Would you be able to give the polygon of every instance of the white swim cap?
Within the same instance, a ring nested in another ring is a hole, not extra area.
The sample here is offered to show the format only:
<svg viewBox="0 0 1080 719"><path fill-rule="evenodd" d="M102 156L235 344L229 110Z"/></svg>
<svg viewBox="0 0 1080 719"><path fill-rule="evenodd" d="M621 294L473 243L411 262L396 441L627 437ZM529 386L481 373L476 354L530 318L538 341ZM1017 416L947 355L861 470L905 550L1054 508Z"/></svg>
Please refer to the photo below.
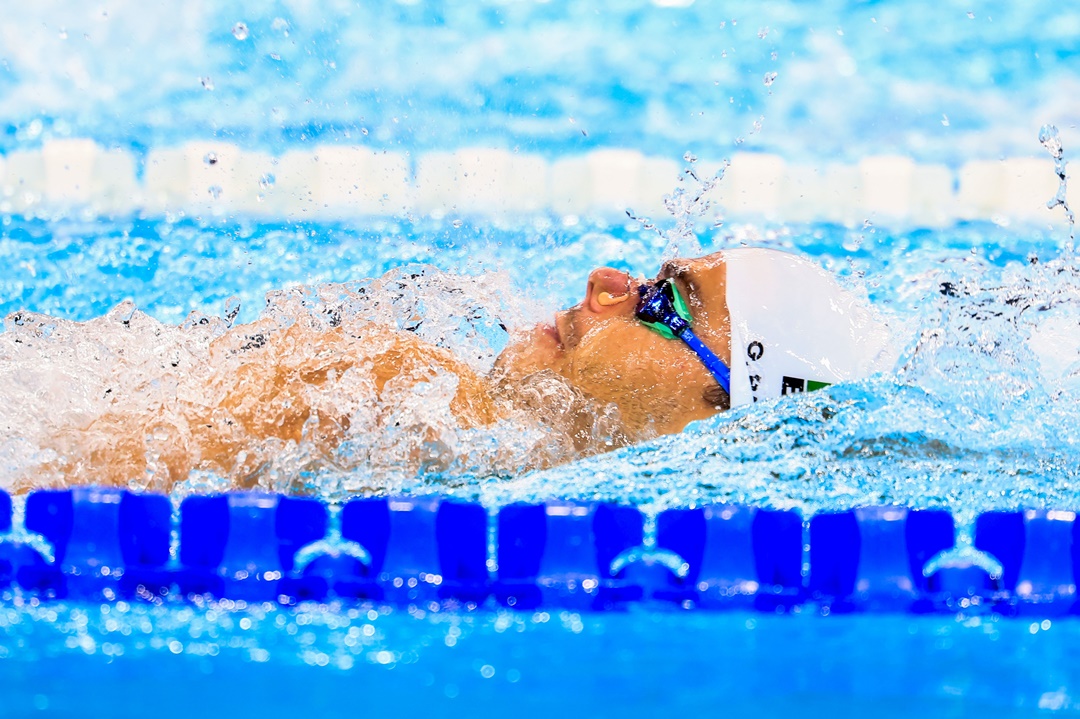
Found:
<svg viewBox="0 0 1080 719"><path fill-rule="evenodd" d="M816 389L830 384L864 378L876 372L892 370L898 355L889 327L865 304L840 286L830 274L807 259L776 250L747 248L723 252L727 267L726 294L731 326L731 407L774 397Z"/></svg>

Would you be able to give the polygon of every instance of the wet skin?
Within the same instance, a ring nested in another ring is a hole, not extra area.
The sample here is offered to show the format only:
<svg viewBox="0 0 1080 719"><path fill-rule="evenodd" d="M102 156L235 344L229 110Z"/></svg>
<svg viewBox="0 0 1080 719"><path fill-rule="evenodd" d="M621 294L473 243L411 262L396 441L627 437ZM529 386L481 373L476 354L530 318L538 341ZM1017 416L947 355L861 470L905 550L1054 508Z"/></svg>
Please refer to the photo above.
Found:
<svg viewBox="0 0 1080 719"><path fill-rule="evenodd" d="M728 407L728 397L695 354L680 341L667 339L642 325L634 316L642 281L618 270L605 267L594 270L589 276L584 299L573 308L556 313L553 323L540 325L518 336L500 356L495 369L513 383L537 372L550 371L561 375L583 394L617 405L626 434L633 439L680 432L690 421L706 418ZM655 280L673 279L686 299L694 319L694 332L730 367L730 326L726 297L726 265L720 253L696 259L675 259L664 264Z"/></svg>

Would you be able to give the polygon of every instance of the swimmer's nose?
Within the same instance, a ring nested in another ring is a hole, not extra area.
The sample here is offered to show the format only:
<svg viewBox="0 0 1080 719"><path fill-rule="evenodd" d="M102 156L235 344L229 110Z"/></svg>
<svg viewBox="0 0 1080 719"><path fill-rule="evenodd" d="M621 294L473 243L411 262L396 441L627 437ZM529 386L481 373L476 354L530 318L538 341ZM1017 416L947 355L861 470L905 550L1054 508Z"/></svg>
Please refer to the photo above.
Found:
<svg viewBox="0 0 1080 719"><path fill-rule="evenodd" d="M595 315L629 314L633 312L637 302L636 291L636 282L626 273L612 268L602 267L590 273L583 307Z"/></svg>

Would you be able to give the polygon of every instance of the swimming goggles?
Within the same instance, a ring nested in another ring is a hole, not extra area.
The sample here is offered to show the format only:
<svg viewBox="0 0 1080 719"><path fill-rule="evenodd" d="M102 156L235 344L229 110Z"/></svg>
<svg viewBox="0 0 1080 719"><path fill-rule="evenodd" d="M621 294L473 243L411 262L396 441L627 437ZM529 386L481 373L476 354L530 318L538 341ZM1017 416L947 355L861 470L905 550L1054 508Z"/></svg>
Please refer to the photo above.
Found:
<svg viewBox="0 0 1080 719"><path fill-rule="evenodd" d="M696 335L691 329L693 319L684 299L676 286L669 278L650 285L640 285L639 290L640 297L635 312L635 317L644 325L668 339L680 339L694 352L726 392L730 395L730 371L723 361L710 350Z"/></svg>

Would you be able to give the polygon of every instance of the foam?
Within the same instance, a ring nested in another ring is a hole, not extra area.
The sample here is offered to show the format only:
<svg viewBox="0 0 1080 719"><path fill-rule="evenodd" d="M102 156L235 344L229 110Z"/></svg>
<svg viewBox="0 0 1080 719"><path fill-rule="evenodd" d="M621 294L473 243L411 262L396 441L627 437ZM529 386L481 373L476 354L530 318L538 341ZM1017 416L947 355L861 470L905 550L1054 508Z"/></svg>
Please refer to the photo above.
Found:
<svg viewBox="0 0 1080 719"><path fill-rule="evenodd" d="M100 212L111 213L122 213L130 210L132 205L141 206L143 202L142 195L144 191L136 177L136 160L130 153L120 149L112 149L99 152L96 157L92 189L93 204Z"/></svg>
<svg viewBox="0 0 1080 719"><path fill-rule="evenodd" d="M912 189L914 185L915 163L911 158L894 156L866 157L859 162L862 195L861 204L870 215L888 219L900 219L908 217L911 212Z"/></svg>
<svg viewBox="0 0 1080 719"><path fill-rule="evenodd" d="M723 184L730 184L730 190L722 192L723 202L731 213L746 215L759 215L769 219L780 219L785 200L782 191L785 186L786 168L784 160L778 156L767 154L737 153L732 159Z"/></svg>
<svg viewBox="0 0 1080 719"><path fill-rule="evenodd" d="M44 198L46 202L57 203L87 204L93 199L97 157L102 150L92 141L84 139L64 139L47 141L42 148L42 159L44 170Z"/></svg>
<svg viewBox="0 0 1080 719"><path fill-rule="evenodd" d="M405 215L504 217L543 213L565 216L621 217L626 210L658 220L664 218L664 198L677 185L681 164L669 158L647 156L634 149L610 148L555 158L491 147L466 147L451 151L431 151L414 158L404 153L330 144L275 156L220 142L191 142L179 147L152 148L146 157L143 181L136 180L136 160L127 150L103 148L87 138L47 140L40 150L15 151L0 157L0 206L6 212L31 213L37 208L69 210L86 207L105 213L143 212L335 219ZM1057 181L1049 159L1030 157L970 161L957 168L890 155L864 157L855 164L790 163L776 154L737 152L713 194L717 213L740 219L854 224L866 220L934 227L965 220L1063 224L1062 213L1047 213L1046 202L1055 194ZM704 161L694 167L699 177L717 173L723 165Z"/></svg>
<svg viewBox="0 0 1080 719"><path fill-rule="evenodd" d="M997 213L1004 203L1005 175L1001 161L979 161L966 162L959 171L959 185L957 217L961 219L974 219L989 218Z"/></svg>
<svg viewBox="0 0 1080 719"><path fill-rule="evenodd" d="M30 210L42 202L45 191L46 182L44 157L40 151L15 151L7 155L5 173L3 183L0 187L0 210L23 212Z"/></svg>
<svg viewBox="0 0 1080 719"><path fill-rule="evenodd" d="M642 198L640 190L644 156L640 153L632 150L606 149L593 152L585 156L591 190L592 209L608 214L617 214L629 207L639 205Z"/></svg>
<svg viewBox="0 0 1080 719"><path fill-rule="evenodd" d="M403 214L411 210L410 171L406 158L399 153L378 152L363 148L332 146L319 146L315 153L317 160L314 187L317 210L333 217L346 217L354 215L388 215Z"/></svg>
<svg viewBox="0 0 1080 719"><path fill-rule="evenodd" d="M552 165L550 176L551 180L549 207L552 212L562 215L579 215L587 213L592 205L592 185L588 163L585 157L570 157L556 160Z"/></svg>
<svg viewBox="0 0 1080 719"><path fill-rule="evenodd" d="M1012 158L1003 163L1001 174L1003 194L1001 200L1001 211L1006 215L1022 219L1035 220L1048 218L1046 202L1057 193L1058 180L1053 172L1048 172L1047 161L1034 158Z"/></svg>

